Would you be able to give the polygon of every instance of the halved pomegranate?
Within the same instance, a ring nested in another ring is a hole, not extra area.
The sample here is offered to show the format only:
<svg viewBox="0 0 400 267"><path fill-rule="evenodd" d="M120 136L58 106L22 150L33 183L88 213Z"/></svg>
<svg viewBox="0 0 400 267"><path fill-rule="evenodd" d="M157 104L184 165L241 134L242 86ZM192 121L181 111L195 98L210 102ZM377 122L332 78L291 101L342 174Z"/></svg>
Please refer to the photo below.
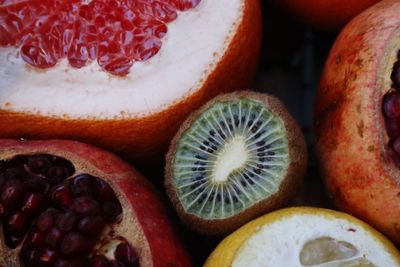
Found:
<svg viewBox="0 0 400 267"><path fill-rule="evenodd" d="M55 140L45 141L28 141L0 140L0 220L2 227L0 234L0 266L92 267L165 266L191 266L188 256L175 235L167 217L166 211L153 187L138 173L127 164L111 154L91 146L76 142Z"/></svg>
<svg viewBox="0 0 400 267"><path fill-rule="evenodd" d="M256 69L258 59L261 35L260 0L90 0L26 0L22 1L0 0L0 129L0 136L9 138L22 137L32 139L65 138L91 143L137 159L155 159L149 155L161 155L160 150L166 147L182 121L192 110L220 92L248 86Z"/></svg>
<svg viewBox="0 0 400 267"><path fill-rule="evenodd" d="M400 54L400 2L396 0L385 0L367 10L350 22L340 34L329 55L322 78L316 101L315 142L326 184L332 198L339 207L365 220L400 244L400 139L400 82L399 78Z"/></svg>

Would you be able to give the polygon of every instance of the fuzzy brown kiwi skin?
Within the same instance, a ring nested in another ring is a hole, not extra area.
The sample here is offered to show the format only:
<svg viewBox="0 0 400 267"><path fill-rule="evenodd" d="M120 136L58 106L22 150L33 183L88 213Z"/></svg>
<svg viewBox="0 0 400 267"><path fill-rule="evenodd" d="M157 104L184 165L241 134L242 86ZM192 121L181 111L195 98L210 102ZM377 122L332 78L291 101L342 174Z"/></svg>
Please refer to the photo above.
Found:
<svg viewBox="0 0 400 267"><path fill-rule="evenodd" d="M228 94L220 95L208 102L199 109L190 115L182 125L171 142L166 158L165 181L164 181L167 193L181 220L190 228L198 232L209 235L225 235L232 232L242 225L256 217L284 206L293 198L302 184L306 169L308 157L306 143L303 135L297 123L279 99L267 94L248 91L238 91ZM196 118L216 102L230 101L239 98L244 98L257 100L263 102L268 110L282 119L288 140L289 154L289 166L286 175L281 184L278 192L271 196L235 215L224 219L206 220L186 212L181 204L172 182L173 166L174 157L179 139L190 127Z"/></svg>

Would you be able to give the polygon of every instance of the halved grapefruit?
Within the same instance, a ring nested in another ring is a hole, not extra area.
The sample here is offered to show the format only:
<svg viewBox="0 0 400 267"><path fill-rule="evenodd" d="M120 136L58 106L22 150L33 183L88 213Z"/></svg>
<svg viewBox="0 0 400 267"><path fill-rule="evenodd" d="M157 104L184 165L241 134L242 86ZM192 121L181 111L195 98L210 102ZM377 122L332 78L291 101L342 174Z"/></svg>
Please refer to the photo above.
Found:
<svg viewBox="0 0 400 267"><path fill-rule="evenodd" d="M353 267L357 266L368 267L389 267L400 266L400 253L392 243L381 234L363 222L347 214L331 210L307 207L297 207L279 210L260 217L243 226L221 242L207 260L204 267L211 267L215 266L222 267L264 267L287 266L310 267Z"/></svg>
<svg viewBox="0 0 400 267"><path fill-rule="evenodd" d="M165 148L181 122L191 111L219 92L248 86L256 69L259 52L261 32L260 4L258 0L90 0L40 0L28 0L22 1L0 0L0 137L44 138L65 138L78 140L104 147L134 159L151 159Z"/></svg>

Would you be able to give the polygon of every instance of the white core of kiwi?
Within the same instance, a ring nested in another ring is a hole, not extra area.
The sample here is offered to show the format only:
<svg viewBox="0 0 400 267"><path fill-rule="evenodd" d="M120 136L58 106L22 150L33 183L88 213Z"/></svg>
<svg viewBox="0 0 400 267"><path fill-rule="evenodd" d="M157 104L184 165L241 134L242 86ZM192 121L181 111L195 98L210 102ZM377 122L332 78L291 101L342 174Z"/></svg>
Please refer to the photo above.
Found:
<svg viewBox="0 0 400 267"><path fill-rule="evenodd" d="M220 101L214 103L195 118L187 130L181 134L177 142L172 163L172 185L175 189L179 200L185 212L204 219L223 219L233 216L266 199L277 193L283 180L286 175L289 164L289 149L284 122L281 118L266 107L264 102L244 97L235 99Z"/></svg>
<svg viewBox="0 0 400 267"><path fill-rule="evenodd" d="M246 142L245 137L241 136L236 136L230 141L222 148L221 152L219 152L216 160L217 164L214 164L214 169L213 174L214 174L211 178L213 182L226 182L228 179L230 174L236 170L242 168L247 160L248 156L247 157Z"/></svg>

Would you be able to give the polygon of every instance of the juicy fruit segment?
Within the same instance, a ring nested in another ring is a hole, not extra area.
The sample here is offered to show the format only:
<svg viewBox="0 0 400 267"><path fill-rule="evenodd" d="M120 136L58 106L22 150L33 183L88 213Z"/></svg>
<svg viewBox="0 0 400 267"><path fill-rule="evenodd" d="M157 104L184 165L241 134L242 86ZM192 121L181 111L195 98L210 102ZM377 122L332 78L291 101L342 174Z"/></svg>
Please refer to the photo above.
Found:
<svg viewBox="0 0 400 267"><path fill-rule="evenodd" d="M75 68L83 67L95 59L102 69L112 74L122 76L128 74L131 67L135 61L145 61L155 55L161 48L161 41L167 31L167 24L176 19L179 12L193 8L198 5L201 0L114 0L110 1L100 0L85 1L79 0L70 1L62 0L31 0L18 2L12 1L0 1L0 46L21 46L21 56L24 61L37 68L48 68L53 66L63 58L67 58L70 65Z"/></svg>
<svg viewBox="0 0 400 267"><path fill-rule="evenodd" d="M238 98L234 100L217 102L202 113L193 121L191 126L179 139L173 161L173 167L172 182L185 211L205 219L217 219L226 218L237 214L251 206L277 192L289 164L288 145L282 120L273 113L266 109L262 102L255 100L243 98Z"/></svg>
<svg viewBox="0 0 400 267"><path fill-rule="evenodd" d="M397 61L394 63L391 75L392 84L392 88L386 93L382 101L382 111L384 116L386 128L387 133L390 139L388 145L389 146L391 155L396 165L400 168L400 51L397 56Z"/></svg>
<svg viewBox="0 0 400 267"><path fill-rule="evenodd" d="M353 244L343 241L339 241L334 239L330 237L321 237L308 241L303 247L300 253L300 263L304 266L312 266L326 263L334 261L343 261L338 266L361 266L365 267L372 266L370 267L376 266L369 261L368 259L362 258L351 259L356 256L359 252L357 248ZM343 260L352 259L348 261Z"/></svg>
<svg viewBox="0 0 400 267"><path fill-rule="evenodd" d="M118 246L114 252L114 258L109 259L103 255L98 255L94 245L99 242L102 232L116 224L121 219L122 207L113 189L103 179L87 174L80 174L73 176L75 169L71 162L65 159L47 154L38 154L34 155L19 155L11 159L0 161L0 177L1 207L0 221L3 225L3 234L6 245L12 250L22 244L20 257L25 266L112 266L113 262L116 264L123 263L127 266L139 266L139 261L134 248L121 236L114 236L111 230L107 240L100 240L105 244L118 240ZM107 265L98 265L101 260ZM122 251L118 247L122 247Z"/></svg>
<svg viewBox="0 0 400 267"><path fill-rule="evenodd" d="M354 266L370 267L379 266L400 266L400 253L385 237L364 223L353 217L343 213L325 209L300 207L280 210L263 216L245 225L222 241L208 259L205 266L231 266L235 267L250 266L315 266L347 267Z"/></svg>

